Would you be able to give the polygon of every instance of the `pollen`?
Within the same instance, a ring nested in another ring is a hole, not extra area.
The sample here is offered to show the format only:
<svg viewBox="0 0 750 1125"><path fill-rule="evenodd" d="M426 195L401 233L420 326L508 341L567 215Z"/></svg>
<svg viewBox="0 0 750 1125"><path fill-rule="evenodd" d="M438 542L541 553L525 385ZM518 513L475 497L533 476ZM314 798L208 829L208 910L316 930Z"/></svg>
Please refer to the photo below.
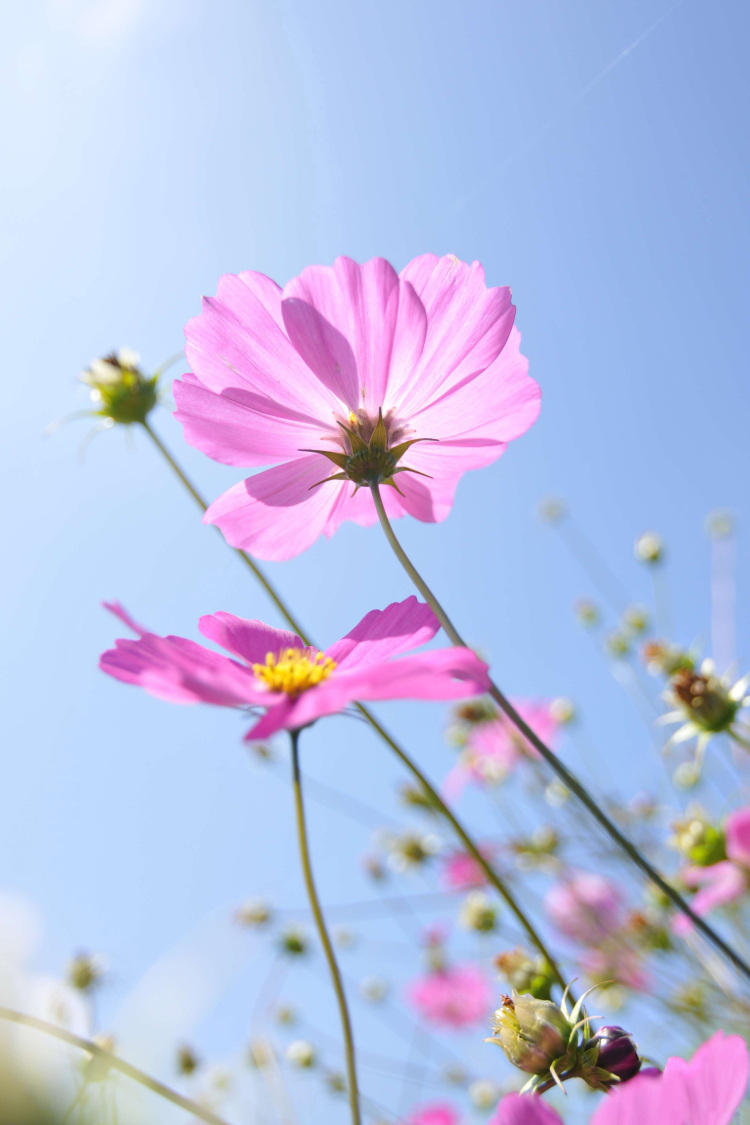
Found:
<svg viewBox="0 0 750 1125"><path fill-rule="evenodd" d="M257 663L252 666L255 676L264 683L273 691L282 692L295 697L326 680L336 667L336 662L319 652L312 655L310 650L287 648L278 653L268 652L264 664Z"/></svg>

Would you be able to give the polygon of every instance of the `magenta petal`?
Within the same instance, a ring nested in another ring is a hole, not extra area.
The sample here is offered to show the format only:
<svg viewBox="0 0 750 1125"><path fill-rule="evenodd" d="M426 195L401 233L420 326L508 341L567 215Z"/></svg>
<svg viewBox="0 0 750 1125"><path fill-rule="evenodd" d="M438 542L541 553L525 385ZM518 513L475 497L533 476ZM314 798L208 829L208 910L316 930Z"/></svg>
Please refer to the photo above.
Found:
<svg viewBox="0 0 750 1125"><path fill-rule="evenodd" d="M686 1089L689 1106L688 1125L729 1125L747 1089L749 1070L748 1047L739 1035L727 1036L720 1030L698 1049L688 1064L681 1059L669 1059L664 1072L665 1080Z"/></svg>
<svg viewBox="0 0 750 1125"><path fill-rule="evenodd" d="M689 1115L687 1094L682 1084L665 1080L665 1075L643 1075L636 1076L620 1087L615 1087L600 1103L590 1121L590 1125L703 1125L703 1122L694 1121Z"/></svg>
<svg viewBox="0 0 750 1125"><path fill-rule="evenodd" d="M426 311L428 323L427 334L420 361L408 374L398 390L402 412L411 418L436 397L489 367L499 356L508 339L515 313L509 288L486 288L483 268L478 262L468 265L449 255L439 259L433 255L424 255L410 262L401 273L401 278L411 283Z"/></svg>
<svg viewBox="0 0 750 1125"><path fill-rule="evenodd" d="M701 886L702 888L695 896L691 904L693 911L700 916L704 916L711 911L742 896L747 889L748 880L743 870L731 861L727 860L707 867L688 867L681 872L682 879L689 887ZM673 930L681 935L692 930L692 923L686 916L679 914L673 919Z"/></svg>
<svg viewBox="0 0 750 1125"><path fill-rule="evenodd" d="M251 671L232 660L188 639L172 636L162 637L146 633L138 641L118 640L115 648L104 653L100 660L100 668L108 674L122 681L139 685L149 693L172 702L189 704L200 701L229 707L258 703L263 696Z"/></svg>
<svg viewBox="0 0 750 1125"><path fill-rule="evenodd" d="M562 1125L562 1120L558 1114L537 1095L529 1094L525 1095L515 1094L508 1094L501 1100L495 1112L489 1121L487 1125Z"/></svg>
<svg viewBox="0 0 750 1125"><path fill-rule="evenodd" d="M204 298L202 313L186 325L186 354L193 371L204 386L217 393L237 388L262 396L309 417L327 419L338 406L338 400L312 373L299 356L285 333L281 312L281 289L270 279L252 270L238 275L225 275L220 279L216 298Z"/></svg>
<svg viewBox="0 0 750 1125"><path fill-rule="evenodd" d="M146 635L149 631L136 622L119 601L109 602L102 602L103 607L120 619L126 626L139 636Z"/></svg>
<svg viewBox="0 0 750 1125"><path fill-rule="evenodd" d="M463 698L485 692L489 687L488 667L470 649L452 648L430 651L381 664L366 663L349 671L334 674L329 682L335 682L340 691L345 687L349 698L370 700L403 699L446 700Z"/></svg>
<svg viewBox="0 0 750 1125"><path fill-rule="evenodd" d="M192 379L172 383L176 406L175 417L183 425L186 440L215 460L225 464L246 467L266 465L270 462L299 458L301 449L320 445L325 438L325 428L319 423L253 391L234 386L218 393Z"/></svg>
<svg viewBox="0 0 750 1125"><path fill-rule="evenodd" d="M391 604L383 610L372 610L342 639L326 650L326 655L347 670L391 657L410 650L428 642L439 630L439 623L429 606L421 602L413 595L404 601Z"/></svg>
<svg viewBox="0 0 750 1125"><path fill-rule="evenodd" d="M308 647L297 635L289 631L276 629L259 621L243 619L225 612L200 617L199 628L203 635L238 656L249 664L264 663L267 653L279 654L282 650L291 648L304 649Z"/></svg>
<svg viewBox="0 0 750 1125"><path fill-rule="evenodd" d="M750 868L750 807L738 810L727 817L725 824L726 846L727 855L732 860Z"/></svg>
<svg viewBox="0 0 750 1125"><path fill-rule="evenodd" d="M294 557L312 544L321 534L342 486L336 482L315 486L332 467L317 455L310 455L265 471L234 486L211 504L204 516L204 522L218 525L231 546L247 550L261 559L282 560Z"/></svg>

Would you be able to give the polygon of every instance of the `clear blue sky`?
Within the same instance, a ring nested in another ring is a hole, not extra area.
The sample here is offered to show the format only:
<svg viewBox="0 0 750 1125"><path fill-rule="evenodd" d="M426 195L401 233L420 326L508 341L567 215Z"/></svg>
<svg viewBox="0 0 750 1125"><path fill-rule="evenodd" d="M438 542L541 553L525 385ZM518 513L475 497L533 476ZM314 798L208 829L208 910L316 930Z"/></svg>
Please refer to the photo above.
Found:
<svg viewBox="0 0 750 1125"><path fill-rule="evenodd" d="M0 884L39 901L48 921L39 965L54 972L77 945L107 951L116 979L103 1009L113 1019L120 994L187 931L253 893L272 893L289 907L301 901L286 790L248 764L236 715L168 706L102 677L95 662L119 631L98 604L115 596L155 630L193 635L199 614L219 609L276 620L261 592L197 515L141 435L107 432L76 459L86 422L42 438L46 423L86 403L74 379L91 357L123 344L139 350L150 368L182 348L182 327L223 272L254 268L284 282L309 263L384 255L398 267L427 250L483 261L490 284L511 284L531 370L544 389L541 420L494 467L463 478L454 512L443 526L404 525L403 539L474 642L490 652L501 684L515 695L570 695L580 703L607 773L631 793L656 773L643 728L574 623L570 605L589 585L533 513L540 496L561 493L638 600L649 597L647 578L631 558L634 537L652 525L666 536L680 641L708 634L708 548L701 521L717 505L746 513L748 396L746 328L748 297L746 5L728 0L708 9L697 3L469 0L317 1L39 0L7 9L2 47L3 154L2 209L4 408L0 418L6 537L1 557L3 751ZM315 635L328 643L367 611L411 592L376 532L350 526L271 573ZM388 810L399 771L369 734L343 719L311 732L305 749L309 771ZM332 902L362 895L353 857L367 846L368 831L316 810L312 817L316 851L328 853L322 888ZM390 706L382 712L436 778L449 767L438 707ZM248 969L204 1041L219 1053L242 1039L257 973ZM180 429L163 409L153 422L211 498L237 476L183 446Z"/></svg>

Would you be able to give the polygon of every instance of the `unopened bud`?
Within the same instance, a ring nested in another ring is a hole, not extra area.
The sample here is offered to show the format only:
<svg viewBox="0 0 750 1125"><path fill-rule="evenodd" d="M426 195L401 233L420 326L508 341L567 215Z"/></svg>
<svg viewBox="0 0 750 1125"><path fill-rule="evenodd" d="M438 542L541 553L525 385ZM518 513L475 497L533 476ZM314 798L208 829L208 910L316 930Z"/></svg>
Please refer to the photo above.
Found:
<svg viewBox="0 0 750 1125"><path fill-rule="evenodd" d="M130 349L123 348L102 358L93 360L88 368L79 378L91 388L90 395L95 408L94 413L115 423L127 425L144 422L157 401L157 389L158 376L146 376L140 371L138 354Z"/></svg>
<svg viewBox="0 0 750 1125"><path fill-rule="evenodd" d="M577 622L586 628L594 628L599 624L600 618L600 611L594 602L586 598L582 598L577 600L574 607L575 614Z"/></svg>
<svg viewBox="0 0 750 1125"><path fill-rule="evenodd" d="M270 905L263 899L251 899L238 908L234 916L236 922L240 925L248 927L261 927L266 925L272 920L272 911Z"/></svg>
<svg viewBox="0 0 750 1125"><path fill-rule="evenodd" d="M567 514L567 509L565 503L562 499L552 496L544 499L539 503L538 508L539 518L546 523L553 524L560 522Z"/></svg>
<svg viewBox="0 0 750 1125"><path fill-rule="evenodd" d="M658 563L662 560L664 552L664 546L661 538L656 532L648 531L642 534L636 541L634 548L634 552L637 559L642 562L652 565Z"/></svg>
<svg viewBox="0 0 750 1125"><path fill-rule="evenodd" d="M549 1000L555 980L551 966L544 956L530 954L521 947L496 955L494 963L499 972L508 982L514 991L520 994L528 993L538 999Z"/></svg>
<svg viewBox="0 0 750 1125"><path fill-rule="evenodd" d="M499 1099L501 1091L497 1084L491 1080L487 1079L478 1079L471 1083L468 1089L469 1097L474 1107L481 1111L487 1111L493 1108L497 1103Z"/></svg>
<svg viewBox="0 0 750 1125"><path fill-rule="evenodd" d="M68 983L76 990L85 993L90 992L99 987L105 974L106 964L102 956L80 952L74 956L68 966L67 975Z"/></svg>
<svg viewBox="0 0 750 1125"><path fill-rule="evenodd" d="M303 1040L296 1040L289 1045L286 1051L286 1057L290 1064L301 1069L309 1069L315 1066L317 1060L317 1056L315 1048L309 1041Z"/></svg>
<svg viewBox="0 0 750 1125"><path fill-rule="evenodd" d="M484 933L492 932L497 927L497 910L490 897L481 891L475 891L467 895L459 915L459 922L464 928Z"/></svg>
<svg viewBox="0 0 750 1125"><path fill-rule="evenodd" d="M631 647L631 643L627 634L621 630L616 629L610 631L605 638L605 648L608 655L614 659L622 659L629 654Z"/></svg>
<svg viewBox="0 0 750 1125"><path fill-rule="evenodd" d="M373 1003L380 1003L385 999L389 991L389 987L388 983L384 978L376 976L369 976L364 978L360 983L359 990L363 998Z"/></svg>
<svg viewBox="0 0 750 1125"><path fill-rule="evenodd" d="M567 725L573 722L576 717L576 707L572 700L564 697L560 697L553 700L549 706L549 712L550 716L555 723L562 725Z"/></svg>
<svg viewBox="0 0 750 1125"><path fill-rule="evenodd" d="M279 938L279 946L282 953L294 956L304 956L308 951L308 939L304 930L297 926L289 926L282 933Z"/></svg>
<svg viewBox="0 0 750 1125"><path fill-rule="evenodd" d="M503 996L501 1006L494 1014L491 1021L494 1034L491 1040L499 1045L512 1064L529 1074L542 1075L549 1071L550 1065L565 1054L572 1029L571 1025L561 1009L553 1002L515 993L511 996Z"/></svg>
<svg viewBox="0 0 750 1125"><path fill-rule="evenodd" d="M642 634L648 630L650 623L649 613L643 606L633 605L626 608L622 617L623 624L632 632L638 634Z"/></svg>
<svg viewBox="0 0 750 1125"><path fill-rule="evenodd" d="M641 1063L636 1044L631 1035L619 1026L606 1026L599 1029L587 1043L586 1048L595 1045L599 1048L596 1063L598 1067L607 1071L621 1082L627 1081L640 1071Z"/></svg>
<svg viewBox="0 0 750 1125"><path fill-rule="evenodd" d="M195 1052L189 1045L184 1044L178 1047L176 1065L178 1073L185 1076L190 1076L197 1070L200 1064L200 1060Z"/></svg>
<svg viewBox="0 0 750 1125"><path fill-rule="evenodd" d="M713 539L720 539L729 537L733 534L735 527L735 521L732 513L725 509L718 509L708 514L706 518L704 525L706 533Z"/></svg>

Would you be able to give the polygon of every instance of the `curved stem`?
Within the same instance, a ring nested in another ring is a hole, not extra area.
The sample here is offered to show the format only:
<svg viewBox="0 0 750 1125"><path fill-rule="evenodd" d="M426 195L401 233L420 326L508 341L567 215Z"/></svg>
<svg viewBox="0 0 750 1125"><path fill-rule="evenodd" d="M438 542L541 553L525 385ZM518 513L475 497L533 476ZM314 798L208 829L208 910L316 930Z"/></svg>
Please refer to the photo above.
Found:
<svg viewBox="0 0 750 1125"><path fill-rule="evenodd" d="M0 1007L0 1018L20 1025L29 1027L62 1041L87 1053L108 1069L116 1070L158 1095L190 1113L195 1117L212 1125L229 1125L225 1120L198 1103L186 1097L95 1043L48 1022L12 1009Z"/></svg>
<svg viewBox="0 0 750 1125"><path fill-rule="evenodd" d="M482 855L473 839L411 757L384 728L367 707L358 703L357 709L379 737L383 740L429 794L436 807L452 827L463 844L485 873L489 881L509 907L524 929L530 940L549 964L555 977L563 989L566 985L559 968L529 919L525 914L508 887L489 861ZM250 555L236 548L232 548L261 583L284 618L305 644L313 646L313 642L296 620L291 611L267 579L260 568ZM203 511L208 507L205 501L168 450L148 424L144 422L144 428L154 444L187 490Z"/></svg>
<svg viewBox="0 0 750 1125"><path fill-rule="evenodd" d="M503 712L617 845L642 872L745 977L750 979L750 966L705 920L695 913L683 898L650 863L637 847L618 828L578 779L536 734L494 682L490 681L489 693ZM468 647L437 598L409 559L398 540L388 519L378 485L374 484L371 489L380 523L389 544L402 566L435 614L452 643L460 647Z"/></svg>
<svg viewBox="0 0 750 1125"><path fill-rule="evenodd" d="M299 847L304 879L313 915L329 969L339 1008L345 1047L348 1092L353 1125L361 1125L360 1106L352 1025L342 979L315 886L308 843L299 759L299 730L290 731L294 795Z"/></svg>

